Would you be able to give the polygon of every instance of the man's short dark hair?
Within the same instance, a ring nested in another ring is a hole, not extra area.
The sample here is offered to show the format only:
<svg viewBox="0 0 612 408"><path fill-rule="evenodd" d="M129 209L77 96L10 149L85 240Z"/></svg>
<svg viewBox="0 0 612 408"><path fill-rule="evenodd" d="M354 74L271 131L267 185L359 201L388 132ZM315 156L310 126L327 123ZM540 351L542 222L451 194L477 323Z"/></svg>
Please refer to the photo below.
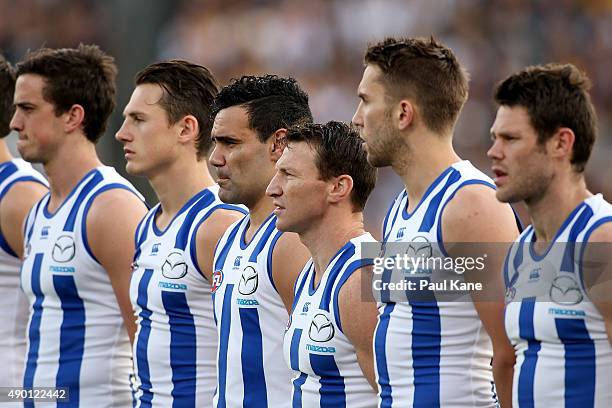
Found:
<svg viewBox="0 0 612 408"><path fill-rule="evenodd" d="M239 79L235 79L228 85L223 87L215 99L213 109L213 116L223 109L235 106L242 106L246 109L249 119L249 127L257 132L260 141L264 142L279 129L293 126L303 123L311 123L313 119L308 103L308 94L302 90L294 78L285 78L274 75L266 75L264 76L243 76Z"/></svg>
<svg viewBox="0 0 612 408"><path fill-rule="evenodd" d="M84 110L83 130L87 139L95 143L105 131L109 116L115 108L116 100L116 78L117 70L112 57L106 54L96 45L85 45L81 44L75 49L53 49L43 48L28 54L23 62L17 64L17 76L28 74L38 75L44 78L43 98L48 102L54 105L55 114L59 116L67 111L75 104L81 105Z"/></svg>
<svg viewBox="0 0 612 408"><path fill-rule="evenodd" d="M357 131L342 122L331 121L324 124L307 124L294 127L288 130L285 141L288 145L294 142L306 142L316 153L316 164L321 180L327 180L342 175L349 175L353 180L353 189L351 195L354 211L363 211L368 198L376 183L376 169L367 162L367 154Z"/></svg>
<svg viewBox="0 0 612 408"><path fill-rule="evenodd" d="M592 85L586 74L571 64L549 64L528 67L510 76L497 85L494 96L495 100L498 104L511 107L520 106L526 109L532 126L538 135L538 143L542 144L553 136L559 128L564 127L571 128L575 135L573 150L570 162L577 172L583 172L592 150L597 134L597 122L595 110L588 92Z"/></svg>
<svg viewBox="0 0 612 408"><path fill-rule="evenodd" d="M206 67L181 60L172 60L152 64L136 74L135 80L136 85L147 84L157 84L163 89L163 97L159 102L168 115L168 123L172 125L188 115L192 115L197 119L199 127L198 139L196 143L198 158L206 157L212 145L210 134L212 127L211 109L213 100L219 89L218 83L213 74Z"/></svg>
<svg viewBox="0 0 612 408"><path fill-rule="evenodd" d="M376 65L382 72L382 82L389 97L395 100L410 98L414 100L420 109L425 126L435 132L444 132L453 128L463 105L468 98L468 77L450 48L445 46L432 37L428 39L420 38L388 38L376 44L369 46L364 57L366 65Z"/></svg>
<svg viewBox="0 0 612 408"><path fill-rule="evenodd" d="M14 71L8 62L7 62L2 54L0 54L0 139L8 135L10 131L9 125L13 115L14 111L13 101L15 85L15 75Z"/></svg>

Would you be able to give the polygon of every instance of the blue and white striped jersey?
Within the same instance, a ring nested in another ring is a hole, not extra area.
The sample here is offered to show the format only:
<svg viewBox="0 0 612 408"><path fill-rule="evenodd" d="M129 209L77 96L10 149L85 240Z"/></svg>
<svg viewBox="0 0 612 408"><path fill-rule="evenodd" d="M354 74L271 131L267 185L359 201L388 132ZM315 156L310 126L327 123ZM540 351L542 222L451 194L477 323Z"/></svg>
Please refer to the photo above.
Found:
<svg viewBox="0 0 612 408"><path fill-rule="evenodd" d="M21 274L21 285L29 300L28 352L23 387L69 387L70 402L63 404L67 407L107 407L128 406L133 403L129 380L132 370L130 343L109 277L92 252L87 241L86 218L94 199L102 192L117 188L129 190L142 198L134 188L111 167L98 167L86 174L54 213L48 211L49 194L42 198L29 214L26 222L25 257ZM25 407L33 407L34 403L26 402Z"/></svg>
<svg viewBox="0 0 612 408"><path fill-rule="evenodd" d="M495 407L497 403L494 391L491 365L492 351L491 342L470 299L466 301L437 301L379 302L379 321L374 336L375 365L379 390L379 404L380 408L397 407ZM495 188L491 180L467 161L462 161L454 164L442 172L426 191L422 199L412 213L407 212L407 194L405 190L399 194L388 213L383 228L385 242L413 242L418 252L427 253L430 258L447 256L443 243L441 219L444 208L460 188L472 184L486 185Z"/></svg>
<svg viewBox="0 0 612 408"><path fill-rule="evenodd" d="M211 407L216 383L216 363L217 337L213 314L211 285L202 274L198 265L196 250L196 235L200 226L216 209L223 208L244 211L238 207L221 203L217 195L218 186L213 186L198 193L187 202L162 232L156 225L155 219L161 208L159 204L152 208L142 221L136 233L136 250L133 273L130 288L130 296L137 319L138 328L133 348L138 389L136 395L138 407ZM212 259L199 261L212 263Z"/></svg>
<svg viewBox="0 0 612 408"><path fill-rule="evenodd" d="M584 286L582 264L585 245L594 230L603 223L612 222L612 206L599 194L585 200L568 216L545 253L538 254L533 247L535 236L533 226L528 227L509 251L504 269L507 302L505 320L507 334L514 346L516 355L513 386L513 407L612 407L612 350L602 316L588 297Z"/></svg>
<svg viewBox="0 0 612 408"><path fill-rule="evenodd" d="M275 228L276 218L273 214L260 226L249 243L245 243L245 235L250 219L248 215L228 229L217 245L214 262L213 293L214 308L219 338L218 359L218 385L214 400L214 408L245 407L251 408L268 407L291 407L291 371L279 359L282 348L283 336L288 319L288 314L272 279L272 256L275 245L282 233Z"/></svg>
<svg viewBox="0 0 612 408"><path fill-rule="evenodd" d="M3 368L0 372L0 385L5 386L17 387L22 385L26 342L26 328L28 316L27 300L20 288L20 273L21 261L8 244L0 229L0 308L3 312L5 323L0 328L0 349L7 351L3 363ZM33 181L48 186L46 179L28 163L20 159L15 159L0 164L0 203L13 185L20 182Z"/></svg>
<svg viewBox="0 0 612 408"><path fill-rule="evenodd" d="M347 242L331 260L317 287L314 286L315 273L312 259L308 262L296 281L295 297L290 320L284 339L284 355L289 367L294 371L292 403L294 408L319 407L342 407L361 408L376 407L377 401L375 393L365 377L359 365L354 347L343 333L338 303L339 293L343 285L356 270L364 266L372 264L372 260L361 259L361 242L375 242L374 238L368 233Z"/></svg>

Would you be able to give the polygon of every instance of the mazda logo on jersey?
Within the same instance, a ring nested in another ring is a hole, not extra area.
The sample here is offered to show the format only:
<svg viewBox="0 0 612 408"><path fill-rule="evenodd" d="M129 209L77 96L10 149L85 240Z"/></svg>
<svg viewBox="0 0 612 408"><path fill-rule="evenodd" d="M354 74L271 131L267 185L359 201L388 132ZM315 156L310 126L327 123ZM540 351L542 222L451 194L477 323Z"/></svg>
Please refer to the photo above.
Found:
<svg viewBox="0 0 612 408"><path fill-rule="evenodd" d="M421 257L426 259L431 258L433 253L431 245L429 241L425 237L421 236L416 236L408 246L406 253L409 257L416 258L414 259Z"/></svg>
<svg viewBox="0 0 612 408"><path fill-rule="evenodd" d="M187 274L188 268L183 256L181 252L176 251L170 253L162 265L162 275L169 279L179 279L183 277Z"/></svg>
<svg viewBox="0 0 612 408"><path fill-rule="evenodd" d="M326 315L319 313L314 316L310 325L308 333L310 339L316 342L326 342L330 340L334 337L335 332L332 323Z"/></svg>
<svg viewBox="0 0 612 408"><path fill-rule="evenodd" d="M254 294L258 287L258 273L256 269L252 266L248 266L243 270L238 287L239 292L243 295L249 295Z"/></svg>
<svg viewBox="0 0 612 408"><path fill-rule="evenodd" d="M52 259L57 262L62 263L69 262L74 258L75 254L75 244L74 240L71 236L67 235L61 235L56 241L53 247L52 252Z"/></svg>
<svg viewBox="0 0 612 408"><path fill-rule="evenodd" d="M559 276L554 279L550 289L550 297L552 301L560 305L575 305L579 303L583 300L583 295L575 279L571 276Z"/></svg>
<svg viewBox="0 0 612 408"><path fill-rule="evenodd" d="M222 270L217 270L213 272L212 281L212 290L211 288L212 293L216 292L217 290L221 285L223 281L223 274Z"/></svg>

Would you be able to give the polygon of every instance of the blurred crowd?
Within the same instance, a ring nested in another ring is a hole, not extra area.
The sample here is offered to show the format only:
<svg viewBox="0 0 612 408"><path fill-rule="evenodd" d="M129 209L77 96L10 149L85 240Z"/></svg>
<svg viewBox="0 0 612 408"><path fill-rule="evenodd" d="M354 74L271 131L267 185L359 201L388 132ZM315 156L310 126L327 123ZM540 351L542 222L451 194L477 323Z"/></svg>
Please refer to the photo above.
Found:
<svg viewBox="0 0 612 408"><path fill-rule="evenodd" d="M470 96L455 132L455 145L461 155L488 172L489 164L485 154L489 144L489 130L494 118L495 108L491 97L494 83L525 65L549 62L572 62L587 72L594 84L592 94L599 117L600 136L586 172L592 191L603 192L608 200L612 199L612 166L608 165L612 146L612 76L608 73L612 66L612 0L604 0L241 0L123 1L65 0L0 0L0 49L15 62L28 50L45 45L53 47L76 45L80 42L95 42L111 53L127 54L143 45L115 37L117 18L129 4L133 7L151 8L158 14L151 43L152 55L141 66L158 59L183 58L207 65L223 83L242 74L274 73L295 76L310 95L313 112L317 121L337 120L350 121L357 103L356 88L362 74L362 58L366 45L387 35L404 36L435 36L455 50L471 77ZM366 212L370 228L375 232L391 199L402 187L391 171L384 169L379 174L379 185L373 194ZM148 21L144 18L121 30L122 34L141 29ZM119 91L128 96L130 90L129 85Z"/></svg>

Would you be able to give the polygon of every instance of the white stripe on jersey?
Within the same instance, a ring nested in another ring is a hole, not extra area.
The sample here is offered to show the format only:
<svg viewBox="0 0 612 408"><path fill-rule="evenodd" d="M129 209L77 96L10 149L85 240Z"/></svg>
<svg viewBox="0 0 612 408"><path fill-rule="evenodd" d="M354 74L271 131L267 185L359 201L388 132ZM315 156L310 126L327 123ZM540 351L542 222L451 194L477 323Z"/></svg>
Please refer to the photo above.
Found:
<svg viewBox="0 0 612 408"><path fill-rule="evenodd" d="M91 406L102 407L129 406L133 401L128 379L132 372L130 344L119 307L107 273L95 258L88 245L86 231L86 215L95 197L104 191L117 188L127 189L142 198L131 185L110 167L98 167L89 172L77 185L55 213L48 212L49 193L41 199L28 217L26 224L26 248L20 281L30 303L30 317L28 331L28 354L24 377L24 387L70 387L70 401L65 407ZM34 407L33 403L26 402L25 407Z"/></svg>
<svg viewBox="0 0 612 408"><path fill-rule="evenodd" d="M289 367L294 370L292 404L294 408L326 406L360 408L376 407L376 396L364 375L358 363L355 348L342 332L338 302L339 291L348 278L359 268L372 264L372 260L361 258L361 242L375 242L374 238L368 233L347 242L332 259L316 288L314 286L315 273L311 258L297 279L295 297L289 326L284 337L284 355Z"/></svg>
<svg viewBox="0 0 612 408"><path fill-rule="evenodd" d="M20 284L19 276L21 264L20 260L8 244L0 229L0 308L3 312L4 323L0 328L0 349L6 351L3 361L3 365L0 371L0 386L15 387L22 385L26 343L26 330L28 314L27 299L19 288ZM46 179L28 163L20 159L16 159L0 164L0 203L12 186L20 182L33 181L48 186Z"/></svg>
<svg viewBox="0 0 612 408"><path fill-rule="evenodd" d="M201 224L216 210L221 208L232 209L244 212L240 207L224 204L217 197L218 185L198 193L187 202L162 232L156 227L155 218L161 208L159 204L150 210L141 223L136 234L136 253L130 289L130 296L137 319L138 328L133 348L138 388L136 396L138 402L137 407L211 407L216 383L216 361L217 339L213 313L211 286L199 270L196 252L196 234Z"/></svg>
<svg viewBox="0 0 612 408"><path fill-rule="evenodd" d="M535 233L531 226L524 231L508 253L504 270L507 299L505 322L507 334L515 348L516 356L513 385L513 407L612 407L612 347L609 342L603 318L593 303L589 300L582 282L582 251L593 230L604 222L612 222L612 205L604 200L600 194L584 200L566 219L546 252L538 255L533 247Z"/></svg>
<svg viewBox="0 0 612 408"><path fill-rule="evenodd" d="M379 319L374 338L375 364L379 393L379 404L380 408L399 407L492 407L496 405L491 367L492 347L490 340L471 301L415 301L401 303L379 302ZM417 242L420 248L426 246L432 257L446 256L441 235L441 216L445 206L460 188L470 184L481 184L495 188L491 180L467 161L462 161L454 164L447 169L430 185L420 202L411 214L407 212L407 194L405 190L399 195L391 207L384 222L384 242ZM382 299L390 299L383 292Z"/></svg>
<svg viewBox="0 0 612 408"><path fill-rule="evenodd" d="M271 263L274 246L282 233L275 228L276 216L270 215L247 245L244 238L250 220L249 215L233 224L220 240L215 251L213 286L213 300L219 338L218 363L218 385L213 404L216 408L234 407L289 407L291 403L291 372L279 359L279 353L282 349L283 334L288 320L288 314L272 279Z"/></svg>

